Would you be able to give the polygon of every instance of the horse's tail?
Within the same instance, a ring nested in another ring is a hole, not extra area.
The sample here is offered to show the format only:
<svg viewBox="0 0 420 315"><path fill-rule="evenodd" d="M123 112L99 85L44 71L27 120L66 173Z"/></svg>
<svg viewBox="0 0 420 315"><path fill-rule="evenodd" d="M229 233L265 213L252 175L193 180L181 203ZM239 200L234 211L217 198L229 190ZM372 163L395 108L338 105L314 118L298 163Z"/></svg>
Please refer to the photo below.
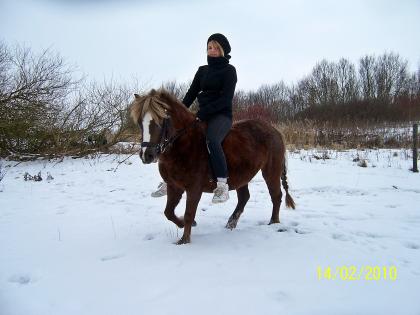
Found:
<svg viewBox="0 0 420 315"><path fill-rule="evenodd" d="M284 189L285 189L286 193L286 207L290 208L295 209L295 203L291 195L289 194L288 189L287 176L286 178L287 170L286 170L287 168L285 164L281 177L281 181Z"/></svg>

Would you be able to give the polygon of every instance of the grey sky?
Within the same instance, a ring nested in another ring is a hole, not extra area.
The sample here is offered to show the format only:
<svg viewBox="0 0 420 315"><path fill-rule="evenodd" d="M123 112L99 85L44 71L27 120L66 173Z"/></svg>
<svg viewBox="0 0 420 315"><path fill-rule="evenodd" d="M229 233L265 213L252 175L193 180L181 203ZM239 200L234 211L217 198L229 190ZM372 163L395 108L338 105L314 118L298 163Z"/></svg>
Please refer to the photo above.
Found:
<svg viewBox="0 0 420 315"><path fill-rule="evenodd" d="M152 86L157 86L164 81L173 80L184 82L191 80L198 66L206 63L205 47L208 36L219 31L227 36L232 46L231 63L236 66L238 74L238 88L255 89L263 83L272 83L283 80L287 83L294 82L310 72L315 63L324 58L333 62L344 56L354 62L363 55L394 51L409 60L410 70L414 71L420 65L420 1L395 1L365 0L343 1L321 0L317 1L303 0L261 0L255 1L233 0L178 1L162 0L157 1L147 0L137 1L93 0L87 1L53 0L0 0L0 38L9 44L24 43L36 50L49 47L63 55L69 63L77 64L82 71L92 78L127 81L136 77Z"/></svg>

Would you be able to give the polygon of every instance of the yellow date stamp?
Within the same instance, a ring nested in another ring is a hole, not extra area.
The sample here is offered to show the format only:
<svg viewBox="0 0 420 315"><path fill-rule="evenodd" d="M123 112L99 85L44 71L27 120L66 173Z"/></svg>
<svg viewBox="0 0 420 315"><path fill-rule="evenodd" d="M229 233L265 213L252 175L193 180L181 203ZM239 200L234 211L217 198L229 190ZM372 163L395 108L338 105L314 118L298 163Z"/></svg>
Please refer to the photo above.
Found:
<svg viewBox="0 0 420 315"><path fill-rule="evenodd" d="M359 280L374 281L393 281L397 280L397 270L396 266L374 266L366 265L358 267L351 265L348 266L347 265L333 267L329 266L321 267L323 266L317 266L317 276L318 280L332 280L355 281Z"/></svg>

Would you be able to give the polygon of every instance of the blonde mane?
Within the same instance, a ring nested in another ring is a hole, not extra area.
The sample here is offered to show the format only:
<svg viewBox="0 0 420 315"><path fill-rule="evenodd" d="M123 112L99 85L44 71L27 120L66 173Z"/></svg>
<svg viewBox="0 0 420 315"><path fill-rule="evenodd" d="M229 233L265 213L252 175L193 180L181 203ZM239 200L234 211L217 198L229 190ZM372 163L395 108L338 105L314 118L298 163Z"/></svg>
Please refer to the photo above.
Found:
<svg viewBox="0 0 420 315"><path fill-rule="evenodd" d="M147 94L142 96L135 94L135 99L131 105L130 109L132 118L136 124L143 119L146 113L149 112L155 122L160 125L164 119L168 117L167 110L169 109L169 105L163 101L162 101L160 97L162 93L168 93L165 91L159 90L157 91L153 89Z"/></svg>

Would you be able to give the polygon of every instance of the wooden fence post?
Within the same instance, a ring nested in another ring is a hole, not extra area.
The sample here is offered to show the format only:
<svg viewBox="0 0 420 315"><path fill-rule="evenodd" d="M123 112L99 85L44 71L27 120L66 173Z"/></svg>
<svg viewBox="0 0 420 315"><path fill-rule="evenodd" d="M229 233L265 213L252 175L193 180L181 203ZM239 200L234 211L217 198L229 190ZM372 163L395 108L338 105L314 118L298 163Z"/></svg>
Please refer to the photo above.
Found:
<svg viewBox="0 0 420 315"><path fill-rule="evenodd" d="M414 124L413 127L413 172L419 172L418 169L417 165L418 153L418 149L417 145L418 141L418 124Z"/></svg>

